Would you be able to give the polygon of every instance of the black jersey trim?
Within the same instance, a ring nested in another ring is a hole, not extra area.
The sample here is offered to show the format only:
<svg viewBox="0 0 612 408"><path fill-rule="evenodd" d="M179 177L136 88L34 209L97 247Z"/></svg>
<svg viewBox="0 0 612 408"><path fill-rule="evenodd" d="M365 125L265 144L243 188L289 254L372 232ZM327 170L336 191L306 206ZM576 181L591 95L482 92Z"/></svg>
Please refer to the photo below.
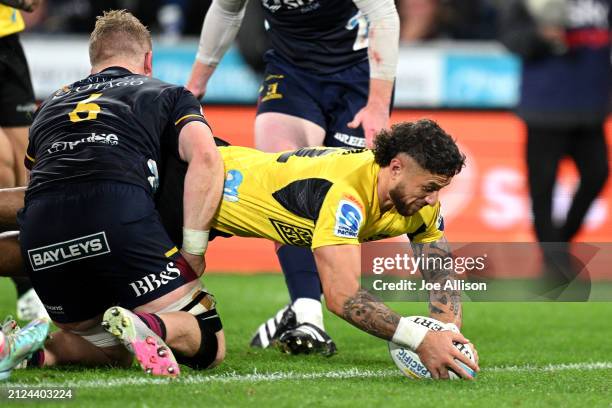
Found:
<svg viewBox="0 0 612 408"><path fill-rule="evenodd" d="M315 221L317 221L323 202L333 183L325 179L315 178L309 178L295 181L275 192L272 195L284 208L297 216Z"/></svg>
<svg viewBox="0 0 612 408"><path fill-rule="evenodd" d="M341 148L329 148L305 147L297 150L285 152L278 156L276 161L280 163L286 163L290 157L294 156L301 157L317 157L327 155L338 151Z"/></svg>
<svg viewBox="0 0 612 408"><path fill-rule="evenodd" d="M427 227L425 223L422 223L420 227L415 231L412 233L408 233L407 236L410 240L411 241L413 241L416 236L426 231L427 229Z"/></svg>
<svg viewBox="0 0 612 408"><path fill-rule="evenodd" d="M187 114L178 119L175 123L175 127L176 126L183 121L189 118L196 118L204 120L203 116L198 114Z"/></svg>
<svg viewBox="0 0 612 408"><path fill-rule="evenodd" d="M201 122L203 123L210 128L210 126L204 117L204 116L200 115L196 113L191 113L182 117L173 124L176 128L176 133L180 133L184 126L192 122Z"/></svg>

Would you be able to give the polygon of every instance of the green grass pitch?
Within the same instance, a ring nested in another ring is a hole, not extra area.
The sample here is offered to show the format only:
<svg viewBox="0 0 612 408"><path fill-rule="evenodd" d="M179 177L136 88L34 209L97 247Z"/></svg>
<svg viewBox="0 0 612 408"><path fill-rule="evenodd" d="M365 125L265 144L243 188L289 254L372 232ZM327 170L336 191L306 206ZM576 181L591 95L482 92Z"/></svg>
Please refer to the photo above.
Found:
<svg viewBox="0 0 612 408"><path fill-rule="evenodd" d="M96 406L111 407L256 406L260 408L337 406L348 407L465 407L612 407L612 303L464 303L464 334L477 346L480 356L481 373L476 381L413 381L402 376L389 358L386 343L360 332L335 316L326 314L326 328L338 345L339 353L333 357L284 355L275 350L255 350L248 347L249 338L258 325L288 301L281 275L260 275L248 276L212 274L204 278L209 290L216 295L227 335L228 353L223 365L211 371L195 372L185 368L179 380L156 379L145 375L136 365L131 370L70 368L14 371L12 377L0 387L5 388L0 406L22 406L79 407ZM6 399L6 388L25 385L48 387L73 387L73 401L42 401L14 402ZM14 314L15 294L10 280L3 278L0 282L0 315ZM405 315L426 314L426 304L397 303L392 306Z"/></svg>

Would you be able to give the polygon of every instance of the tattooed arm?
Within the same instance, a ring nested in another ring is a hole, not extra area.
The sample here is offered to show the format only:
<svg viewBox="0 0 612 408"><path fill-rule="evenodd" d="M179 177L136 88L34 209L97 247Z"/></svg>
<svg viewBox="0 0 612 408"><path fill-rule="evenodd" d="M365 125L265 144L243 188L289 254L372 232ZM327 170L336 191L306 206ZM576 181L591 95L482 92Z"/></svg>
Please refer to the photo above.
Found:
<svg viewBox="0 0 612 408"><path fill-rule="evenodd" d="M461 329L462 319L461 291L450 289L444 289L445 283L456 279L456 272L451 268L444 268L445 260L452 257L450 247L445 237L443 237L437 241L430 243L411 243L415 258L421 257L426 261L421 264L421 273L426 281L432 283L440 283L441 290L431 290L429 304L430 317L434 318L440 321L454 323Z"/></svg>
<svg viewBox="0 0 612 408"><path fill-rule="evenodd" d="M360 258L360 247L356 245L336 245L320 247L314 250L315 259L321 280L327 306L330 311L357 327L377 337L387 340L392 338L397 328L401 316L389 308L365 290L361 289L359 280L361 267Z"/></svg>
<svg viewBox="0 0 612 408"><path fill-rule="evenodd" d="M456 363L455 358L477 371L477 366L453 346L453 341L469 343L461 334L448 331L432 331L415 324L408 319L402 317L360 287L359 279L361 270L360 247L356 245L333 245L315 248L314 254L325 297L327 308L332 312L358 328L370 334L415 350L434 378L448 378L448 366L467 379L471 377Z"/></svg>

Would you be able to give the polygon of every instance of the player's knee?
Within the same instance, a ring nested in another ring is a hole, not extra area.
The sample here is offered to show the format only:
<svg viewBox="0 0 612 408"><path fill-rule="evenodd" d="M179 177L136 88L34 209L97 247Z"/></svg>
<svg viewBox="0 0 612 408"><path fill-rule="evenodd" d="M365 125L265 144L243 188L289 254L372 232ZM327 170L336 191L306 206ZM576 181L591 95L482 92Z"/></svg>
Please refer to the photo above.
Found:
<svg viewBox="0 0 612 408"><path fill-rule="evenodd" d="M200 370L214 367L222 362L225 357L225 341L220 318L215 309L212 309L203 313L194 316L197 322L201 337L200 344L196 353L192 356L177 355L177 361L193 369Z"/></svg>

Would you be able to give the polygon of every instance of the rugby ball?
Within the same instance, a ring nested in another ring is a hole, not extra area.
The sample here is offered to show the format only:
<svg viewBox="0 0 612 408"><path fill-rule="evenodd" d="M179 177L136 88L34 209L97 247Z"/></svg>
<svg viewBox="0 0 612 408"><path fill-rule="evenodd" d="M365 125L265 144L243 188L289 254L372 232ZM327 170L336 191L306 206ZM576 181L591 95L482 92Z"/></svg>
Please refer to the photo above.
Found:
<svg viewBox="0 0 612 408"><path fill-rule="evenodd" d="M413 379L432 379L431 374L421 361L417 353L392 342L388 342L390 357L402 373L407 377ZM453 331L458 331L454 325L448 325L433 318L420 316L412 316L407 318L431 330L438 331L450 330ZM469 345L456 342L453 342L456 348L471 360L475 361L474 353ZM456 360L458 364L469 374L476 378L476 372L461 362ZM449 379L461 379L460 375L449 369Z"/></svg>

